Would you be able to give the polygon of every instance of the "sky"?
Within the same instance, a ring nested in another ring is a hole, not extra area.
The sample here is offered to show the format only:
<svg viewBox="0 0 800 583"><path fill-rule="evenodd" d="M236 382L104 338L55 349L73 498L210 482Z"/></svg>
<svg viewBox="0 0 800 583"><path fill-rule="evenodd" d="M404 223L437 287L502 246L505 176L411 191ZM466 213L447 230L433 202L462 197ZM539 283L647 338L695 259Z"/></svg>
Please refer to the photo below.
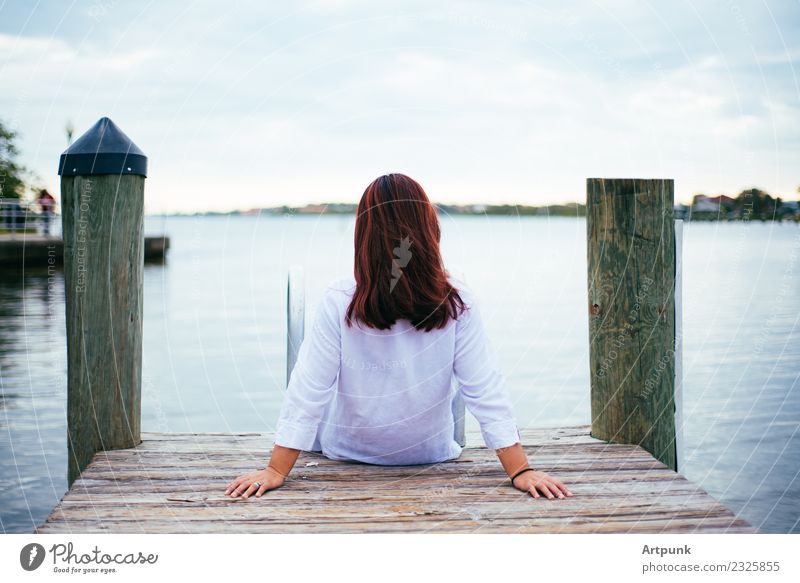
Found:
<svg viewBox="0 0 800 583"><path fill-rule="evenodd" d="M800 182L800 2L746 1L476 2L240 1L215 2L94 0L85 2L0 0L0 119L20 133L21 160L39 175L39 183L58 193L58 157L67 145L64 127L71 120L77 137L103 116L111 117L149 157L145 204L147 213L242 209L324 202L357 202L367 185L380 174L400 171L418 180L435 203L545 204L585 201L586 177L674 178L676 202L689 202L693 194L735 193L754 186L787 199L797 199Z"/></svg>

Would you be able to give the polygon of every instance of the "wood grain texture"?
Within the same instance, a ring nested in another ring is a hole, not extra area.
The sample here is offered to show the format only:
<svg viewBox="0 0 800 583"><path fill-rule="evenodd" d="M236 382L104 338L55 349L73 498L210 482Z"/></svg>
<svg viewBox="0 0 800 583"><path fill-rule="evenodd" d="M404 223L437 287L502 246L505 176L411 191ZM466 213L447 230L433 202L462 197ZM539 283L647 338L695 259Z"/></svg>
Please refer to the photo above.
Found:
<svg viewBox="0 0 800 583"><path fill-rule="evenodd" d="M72 484L98 450L128 448L140 443L142 336L143 220L144 176L101 175L62 177L62 222L63 226L68 372L68 483Z"/></svg>
<svg viewBox="0 0 800 583"><path fill-rule="evenodd" d="M229 481L266 464L272 443L272 434L143 433L143 441L134 448L99 452L36 533L316 533L413 532L598 533L758 532L698 487L664 465L639 446L607 443L591 437L587 426L520 431L532 465L566 482L575 496L563 499L536 499L511 487L494 452L479 445L480 434L469 432L466 446L459 459L439 464L411 466L381 466L333 461L318 454L303 452L285 485L258 498L232 499L223 494Z"/></svg>
<svg viewBox="0 0 800 583"><path fill-rule="evenodd" d="M607 441L640 445L671 469L678 469L675 442L675 297L674 185L672 180L620 179L587 179L587 246L592 436Z"/></svg>

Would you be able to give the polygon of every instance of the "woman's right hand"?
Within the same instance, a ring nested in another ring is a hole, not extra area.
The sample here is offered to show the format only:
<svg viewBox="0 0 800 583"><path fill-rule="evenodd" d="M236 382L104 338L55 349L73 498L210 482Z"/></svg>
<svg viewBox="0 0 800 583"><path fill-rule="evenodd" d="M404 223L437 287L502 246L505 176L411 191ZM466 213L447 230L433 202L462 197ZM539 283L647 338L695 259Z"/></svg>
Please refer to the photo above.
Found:
<svg viewBox="0 0 800 583"><path fill-rule="evenodd" d="M543 495L550 499L568 497L573 495L563 483L543 472L539 471L533 470L518 475L513 482L514 487L521 491L530 493L535 498L541 497L537 490L541 491Z"/></svg>
<svg viewBox="0 0 800 583"><path fill-rule="evenodd" d="M225 495L232 497L242 496L242 498L247 498L254 494L259 497L266 491L281 487L284 483L284 477L271 468L268 467L262 470L240 476L231 482L225 491ZM258 482L260 486L256 485Z"/></svg>

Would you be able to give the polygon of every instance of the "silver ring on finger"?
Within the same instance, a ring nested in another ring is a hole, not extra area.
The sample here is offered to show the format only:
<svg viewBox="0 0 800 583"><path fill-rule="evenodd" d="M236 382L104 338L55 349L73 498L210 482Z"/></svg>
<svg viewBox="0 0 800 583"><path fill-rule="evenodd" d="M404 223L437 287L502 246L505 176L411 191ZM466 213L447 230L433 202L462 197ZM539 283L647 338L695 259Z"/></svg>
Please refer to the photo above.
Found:
<svg viewBox="0 0 800 583"><path fill-rule="evenodd" d="M261 486L261 483L257 481L253 483L255 484L254 485L258 488L262 487Z"/></svg>

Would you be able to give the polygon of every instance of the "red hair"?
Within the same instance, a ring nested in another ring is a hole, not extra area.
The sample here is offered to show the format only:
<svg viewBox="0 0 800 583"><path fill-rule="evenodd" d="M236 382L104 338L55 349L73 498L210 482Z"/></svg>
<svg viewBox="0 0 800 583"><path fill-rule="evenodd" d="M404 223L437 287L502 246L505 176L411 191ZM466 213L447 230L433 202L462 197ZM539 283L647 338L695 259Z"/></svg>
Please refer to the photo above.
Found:
<svg viewBox="0 0 800 583"><path fill-rule="evenodd" d="M401 174L387 174L378 178L367 187L358 205L355 229L355 254L354 271L356 290L346 312L346 324L351 327L353 316L371 328L388 329L399 319L408 319L415 328L427 331L444 327L450 318L455 318L466 307L457 289L450 283L441 257L439 244L441 235L437 213L421 186L408 176Z"/></svg>

